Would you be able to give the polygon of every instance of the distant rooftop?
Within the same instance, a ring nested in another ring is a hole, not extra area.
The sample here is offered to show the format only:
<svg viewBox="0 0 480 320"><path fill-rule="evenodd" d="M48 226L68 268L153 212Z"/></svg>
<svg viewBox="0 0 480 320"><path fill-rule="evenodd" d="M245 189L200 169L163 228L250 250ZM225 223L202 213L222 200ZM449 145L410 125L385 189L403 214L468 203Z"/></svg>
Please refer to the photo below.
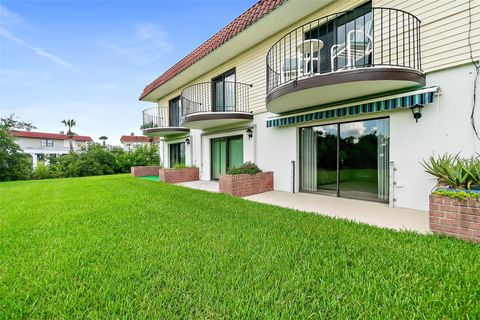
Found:
<svg viewBox="0 0 480 320"><path fill-rule="evenodd" d="M11 131L12 135L17 137L30 138L46 139L59 140L67 140L71 138L67 135L65 134L49 133L39 132L29 131ZM71 140L78 141L82 141L86 142L93 141L91 137L87 136L78 135L74 135Z"/></svg>

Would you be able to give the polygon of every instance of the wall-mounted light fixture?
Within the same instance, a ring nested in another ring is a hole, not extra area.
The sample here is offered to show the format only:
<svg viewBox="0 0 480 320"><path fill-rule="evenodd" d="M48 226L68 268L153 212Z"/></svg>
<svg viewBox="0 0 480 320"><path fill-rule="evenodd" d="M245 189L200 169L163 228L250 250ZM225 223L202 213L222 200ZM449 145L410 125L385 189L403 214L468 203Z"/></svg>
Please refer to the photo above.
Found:
<svg viewBox="0 0 480 320"><path fill-rule="evenodd" d="M251 128L248 128L246 131L246 133L249 139L251 139L253 136L253 132Z"/></svg>
<svg viewBox="0 0 480 320"><path fill-rule="evenodd" d="M416 104L410 108L413 114L415 120L418 122L418 119L421 118L422 115L421 112L424 106L422 105Z"/></svg>
<svg viewBox="0 0 480 320"><path fill-rule="evenodd" d="M191 142L189 137L188 136L185 140L186 145L190 145L190 141Z"/></svg>

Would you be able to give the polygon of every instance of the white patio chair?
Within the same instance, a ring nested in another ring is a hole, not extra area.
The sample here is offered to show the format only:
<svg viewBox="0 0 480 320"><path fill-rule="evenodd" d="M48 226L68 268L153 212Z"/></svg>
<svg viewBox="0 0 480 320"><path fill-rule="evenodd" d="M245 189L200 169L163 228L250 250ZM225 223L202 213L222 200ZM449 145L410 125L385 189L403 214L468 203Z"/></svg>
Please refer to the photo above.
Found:
<svg viewBox="0 0 480 320"><path fill-rule="evenodd" d="M290 58L286 58L284 61L282 69L282 73L283 79L282 83L284 83L290 80L295 79L298 77L302 76L304 72L304 61L303 57L299 55L298 57Z"/></svg>
<svg viewBox="0 0 480 320"><path fill-rule="evenodd" d="M347 62L346 67L349 68L356 66L356 61L366 56L370 55L373 49L373 43L372 30L373 24L371 20L366 22L364 28L352 30L348 32L347 37L347 41L341 44L336 44L331 47L331 65L332 71L334 68L335 59L342 58L346 59Z"/></svg>

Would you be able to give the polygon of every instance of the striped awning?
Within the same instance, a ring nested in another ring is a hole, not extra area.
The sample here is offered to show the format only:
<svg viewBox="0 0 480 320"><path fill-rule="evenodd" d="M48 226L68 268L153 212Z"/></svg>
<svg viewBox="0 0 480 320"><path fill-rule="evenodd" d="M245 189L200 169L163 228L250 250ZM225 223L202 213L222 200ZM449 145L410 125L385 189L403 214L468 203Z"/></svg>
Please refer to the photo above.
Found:
<svg viewBox="0 0 480 320"><path fill-rule="evenodd" d="M273 127L286 126L299 124L307 122L339 118L377 112L394 110L398 109L409 108L417 104L424 105L432 103L433 99L434 93L438 91L438 87L428 87L417 90L403 93L360 102L352 105L343 105L330 109L318 111L314 111L298 114L275 117L267 120L266 125L268 128Z"/></svg>

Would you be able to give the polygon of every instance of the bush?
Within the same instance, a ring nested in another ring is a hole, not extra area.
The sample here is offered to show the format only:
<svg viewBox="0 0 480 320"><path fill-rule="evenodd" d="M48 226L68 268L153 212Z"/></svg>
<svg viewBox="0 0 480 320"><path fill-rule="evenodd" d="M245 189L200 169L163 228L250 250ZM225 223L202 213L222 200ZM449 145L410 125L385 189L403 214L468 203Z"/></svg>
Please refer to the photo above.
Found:
<svg viewBox="0 0 480 320"><path fill-rule="evenodd" d="M134 150L130 152L125 152L120 148L106 149L103 145L94 143L84 147L79 153L71 152L61 157L49 157L50 165L42 165L38 167L34 175L35 179L40 179L66 177L78 177L102 175L121 173L129 173L131 166L158 165L160 161L158 153L158 147L154 145L150 147L145 146Z"/></svg>
<svg viewBox="0 0 480 320"><path fill-rule="evenodd" d="M432 194L437 195L448 197L450 198L459 200L474 199L478 200L479 198L479 194L474 192L470 192L468 193L464 191L455 191L440 189L438 189L434 191L433 190Z"/></svg>
<svg viewBox="0 0 480 320"><path fill-rule="evenodd" d="M130 172L130 167L135 166L145 166L154 165L158 166L160 162L158 151L158 146L154 145L150 147L148 146L143 146L133 150L129 152L125 152L122 150L113 150L114 153L117 153L117 158L119 162L121 172Z"/></svg>
<svg viewBox="0 0 480 320"><path fill-rule="evenodd" d="M174 165L173 166L172 168L176 169L191 168L195 168L195 166L187 166L186 164L182 163L178 163Z"/></svg>
<svg viewBox="0 0 480 320"><path fill-rule="evenodd" d="M235 175L238 174L249 174L251 175L256 174L262 172L262 171L255 163L251 162L246 162L240 166L236 167L233 167L228 170L227 174Z"/></svg>
<svg viewBox="0 0 480 320"><path fill-rule="evenodd" d="M47 179L52 178L52 175L49 169L45 164L43 161L42 162L38 162L36 167L34 171L33 170L32 178L35 179Z"/></svg>
<svg viewBox="0 0 480 320"><path fill-rule="evenodd" d="M0 181L25 180L30 179L32 175L32 159L30 155L23 153L19 145L15 143L14 139L7 130L0 128Z"/></svg>
<svg viewBox="0 0 480 320"><path fill-rule="evenodd" d="M428 160L423 160L422 165L425 168L425 172L437 177L438 186L448 186L454 188L470 189L471 187L480 185L480 155L474 156L468 159L460 158L458 154L454 155L445 154L437 157L430 156Z"/></svg>

